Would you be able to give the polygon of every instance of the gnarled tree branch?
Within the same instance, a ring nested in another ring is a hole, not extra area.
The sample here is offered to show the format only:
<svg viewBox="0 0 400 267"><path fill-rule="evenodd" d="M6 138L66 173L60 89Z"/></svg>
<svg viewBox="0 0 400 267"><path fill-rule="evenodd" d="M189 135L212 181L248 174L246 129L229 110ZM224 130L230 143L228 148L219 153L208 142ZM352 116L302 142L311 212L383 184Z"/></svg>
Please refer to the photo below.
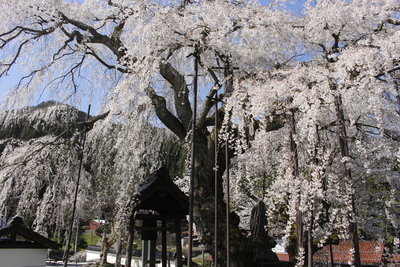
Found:
<svg viewBox="0 0 400 267"><path fill-rule="evenodd" d="M179 119L186 132L189 128L190 124L192 115L192 111L190 106L190 102L188 96L189 91L185 80L184 76L177 71L170 63L161 61L160 64L160 73L166 81L167 80L171 85L174 91L174 99L176 112Z"/></svg>
<svg viewBox="0 0 400 267"><path fill-rule="evenodd" d="M186 136L186 131L182 124L180 120L173 115L167 108L166 105L166 99L156 94L153 88L149 87L147 87L146 92L150 99L155 110L157 116L165 126L173 132L182 140L184 140Z"/></svg>

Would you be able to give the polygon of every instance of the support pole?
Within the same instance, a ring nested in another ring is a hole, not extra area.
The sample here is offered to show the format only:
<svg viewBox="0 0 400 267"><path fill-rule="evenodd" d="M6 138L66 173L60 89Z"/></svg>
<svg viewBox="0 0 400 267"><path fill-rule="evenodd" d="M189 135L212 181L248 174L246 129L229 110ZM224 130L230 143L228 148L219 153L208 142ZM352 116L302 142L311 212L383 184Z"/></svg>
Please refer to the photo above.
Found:
<svg viewBox="0 0 400 267"><path fill-rule="evenodd" d="M227 138L225 145L226 153L226 203L226 243L227 263L227 267L230 267L230 183L229 170L230 172L229 163L229 154L228 156L229 150L229 143Z"/></svg>
<svg viewBox="0 0 400 267"><path fill-rule="evenodd" d="M218 265L218 212L218 91L216 91L215 100L215 164L214 168L215 172L214 197L215 198L214 205L215 226L214 227L214 243L215 241L214 248L214 262L215 262L214 266L217 267Z"/></svg>
<svg viewBox="0 0 400 267"><path fill-rule="evenodd" d="M78 193L82 167L83 163L83 154L85 145L87 129L87 125L85 122L85 127L83 133L82 149L80 162L78 171L78 175L75 190L75 191L72 214L70 224L67 240L63 258L63 267L66 267L67 265L68 260L69 256L69 248L71 240L72 235L72 231L74 222L76 209L76 205ZM88 108L87 117L86 121L88 121L90 112L91 105L89 104Z"/></svg>
<svg viewBox="0 0 400 267"><path fill-rule="evenodd" d="M195 168L196 142L196 124L197 102L197 93L198 87L197 89L198 77L198 57L195 53L195 58L194 67L195 71L194 80L194 85L193 89L194 91L193 110L192 125L192 138L191 161L191 169L190 182L189 205L189 224L188 257L187 256L188 261L187 266L190 267L192 266L192 262L193 232L193 217L194 195Z"/></svg>
<svg viewBox="0 0 400 267"><path fill-rule="evenodd" d="M162 229L163 227L162 234L162 267L166 267L167 265L167 239L166 228L167 226L166 221L164 218L162 221Z"/></svg>
<svg viewBox="0 0 400 267"><path fill-rule="evenodd" d="M226 176L226 189L225 193L226 197L226 255L227 267L230 267L230 179L229 174L230 170L229 166L230 162L229 157L229 141L228 139L229 135L227 135L225 142L225 154ZM230 77L233 73L233 69L228 59L225 65L224 74L227 79L225 86L225 92L226 96L229 96L233 89L232 78Z"/></svg>

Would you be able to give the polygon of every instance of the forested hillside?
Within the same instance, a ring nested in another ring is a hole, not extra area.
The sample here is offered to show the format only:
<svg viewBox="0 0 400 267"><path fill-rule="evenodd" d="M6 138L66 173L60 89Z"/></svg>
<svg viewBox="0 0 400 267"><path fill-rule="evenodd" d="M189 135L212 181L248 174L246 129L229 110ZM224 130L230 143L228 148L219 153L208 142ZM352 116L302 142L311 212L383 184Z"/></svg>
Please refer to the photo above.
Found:
<svg viewBox="0 0 400 267"><path fill-rule="evenodd" d="M0 155L8 139L28 140L42 137L48 135L62 135L63 138L67 138L72 136L73 132L77 130L73 125L83 121L86 119L85 113L77 110L70 106L59 104L53 101L47 101L33 107L29 107L18 110L8 110L0 112L0 120L1 124L0 133L0 139L2 143L0 147ZM79 125L79 129L83 130L83 125Z"/></svg>

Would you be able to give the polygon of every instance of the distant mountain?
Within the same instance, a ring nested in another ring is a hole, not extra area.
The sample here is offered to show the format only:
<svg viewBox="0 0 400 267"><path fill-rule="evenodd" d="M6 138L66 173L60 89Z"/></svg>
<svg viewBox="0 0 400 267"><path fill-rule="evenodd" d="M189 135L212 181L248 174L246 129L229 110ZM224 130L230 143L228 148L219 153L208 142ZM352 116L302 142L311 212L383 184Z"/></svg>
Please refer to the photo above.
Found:
<svg viewBox="0 0 400 267"><path fill-rule="evenodd" d="M52 101L47 101L35 106L12 110L0 111L0 156L7 142L12 139L27 140L38 138L48 135L58 135L62 134L64 138L70 138L77 127L69 127L72 125L86 120L87 114L79 110L72 106ZM84 125L80 125L78 130L82 130Z"/></svg>
<svg viewBox="0 0 400 267"><path fill-rule="evenodd" d="M86 120L86 113L78 110L70 105L63 104L53 101L47 101L33 107L29 107L16 110L12 110L0 112L0 120L1 124L0 129L0 139L14 138L15 139L27 140L40 137L51 134L58 135L67 130L68 125Z"/></svg>

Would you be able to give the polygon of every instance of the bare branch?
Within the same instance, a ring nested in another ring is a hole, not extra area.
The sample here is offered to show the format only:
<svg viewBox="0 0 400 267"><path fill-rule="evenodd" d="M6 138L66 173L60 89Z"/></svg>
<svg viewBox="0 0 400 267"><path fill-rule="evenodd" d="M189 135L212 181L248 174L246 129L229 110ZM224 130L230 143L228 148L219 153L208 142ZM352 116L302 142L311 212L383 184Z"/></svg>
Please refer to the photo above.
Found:
<svg viewBox="0 0 400 267"><path fill-rule="evenodd" d="M105 35L100 34L96 29L86 24L76 20L68 18L66 15L60 12L60 15L64 21L76 27L81 30L89 32L93 36L83 36L82 40L78 39L77 40L78 43L84 43L82 42L91 43L98 43L103 44L107 47L112 51L114 55L116 55L118 59L121 59L125 54L126 49L124 48L122 43L119 38L123 28L124 24L123 22L116 26L112 38ZM80 36L76 35L78 37Z"/></svg>
<svg viewBox="0 0 400 267"><path fill-rule="evenodd" d="M107 63L96 54L92 49L88 47L88 50L90 50L90 52L86 52L85 54L90 55L96 58L96 60L102 64L104 66L109 69L115 69L121 72L122 73L127 73L130 71L127 68L123 69L125 68L118 67L118 68L114 65L110 65Z"/></svg>
<svg viewBox="0 0 400 267"><path fill-rule="evenodd" d="M396 66L398 67L395 67L389 70L384 71L374 76L374 78L375 78L381 81L386 82L388 82L380 77L384 76L385 74L389 74L394 72L400 70L400 66Z"/></svg>
<svg viewBox="0 0 400 267"><path fill-rule="evenodd" d="M17 51L14 56L10 63L7 63L3 65L8 66L0 73L0 77L7 73L16 62L19 57L20 57L23 47L28 43L41 37L42 36L47 35L55 31L55 28L53 27L48 28L44 30L37 30L18 26L13 29L0 35L0 37L6 37L16 32L18 32L8 38L2 39L0 40L3 42L0 47L1 48L3 48L9 43L13 40L18 37L23 33L27 32L33 35L32 37L27 39L20 43L18 47Z"/></svg>
<svg viewBox="0 0 400 267"><path fill-rule="evenodd" d="M387 23L398 26L400 25L400 20L396 20L392 18L388 18L387 21Z"/></svg>
<svg viewBox="0 0 400 267"><path fill-rule="evenodd" d="M215 101L219 101L213 97L216 95L217 91L217 89L211 89L206 97L205 103L202 105L202 109L199 116L198 121L197 123L199 128L201 128L205 126L205 125L210 126L208 123L211 122L214 124L214 120L208 120L207 117L208 114L215 103Z"/></svg>

